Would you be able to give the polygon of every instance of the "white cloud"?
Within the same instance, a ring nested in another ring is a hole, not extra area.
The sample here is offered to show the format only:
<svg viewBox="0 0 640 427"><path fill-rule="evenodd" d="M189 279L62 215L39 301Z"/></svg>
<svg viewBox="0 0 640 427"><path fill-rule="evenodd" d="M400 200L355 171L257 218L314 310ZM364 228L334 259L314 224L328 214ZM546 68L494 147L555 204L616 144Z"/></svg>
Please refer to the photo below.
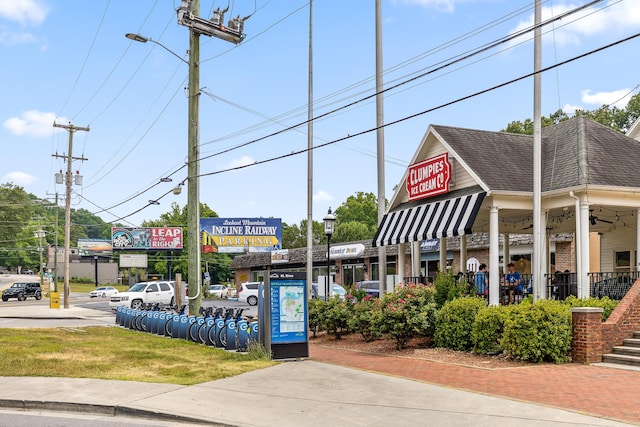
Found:
<svg viewBox="0 0 640 427"><path fill-rule="evenodd" d="M562 109L566 114L570 116L576 114L574 113L578 110L584 110L585 108L581 106L576 105L566 104Z"/></svg>
<svg viewBox="0 0 640 427"><path fill-rule="evenodd" d="M609 0L606 6L599 9L589 8L573 14L566 18L555 23L555 29L550 25L543 27L542 31L546 40L552 37L555 44L560 46L569 45L579 45L582 38L592 36L597 36L605 32L624 32L630 29L636 29L640 23L640 2L620 2L616 0ZM581 5L570 3L541 8L542 22L574 9ZM534 23L534 17L532 13L525 21L521 21L511 32L511 34L532 27ZM527 34L527 38L533 38L533 32ZM514 44L523 40L519 39L511 43Z"/></svg>
<svg viewBox="0 0 640 427"><path fill-rule="evenodd" d="M18 22L24 25L37 25L43 22L48 14L49 10L40 0L0 0L0 17L4 18L8 20Z"/></svg>
<svg viewBox="0 0 640 427"><path fill-rule="evenodd" d="M37 41L36 37L33 34L24 32L19 33L3 31L4 32L0 32L0 44L11 46L23 44L33 43Z"/></svg>
<svg viewBox="0 0 640 427"><path fill-rule="evenodd" d="M393 0L394 3L399 3L411 5L417 5L425 8L429 7L444 11L450 13L454 11L454 6L457 0Z"/></svg>
<svg viewBox="0 0 640 427"><path fill-rule="evenodd" d="M10 172L5 175L1 179L3 183L11 183L15 185L22 186L26 186L36 181L38 179L34 176L23 172Z"/></svg>
<svg viewBox="0 0 640 427"><path fill-rule="evenodd" d="M35 110L31 110L23 113L21 117L14 117L7 120L2 124L9 132L20 136L24 135L36 137L47 136L51 134L54 130L53 125L54 121L61 123L66 123L66 118L58 118L54 113L48 112L42 112Z"/></svg>
<svg viewBox="0 0 640 427"><path fill-rule="evenodd" d="M231 162L226 165L225 169L232 169L241 167L256 163L256 160L249 156L243 156L239 158L231 161Z"/></svg>
<svg viewBox="0 0 640 427"><path fill-rule="evenodd" d="M313 197L313 201L316 202L325 202L333 200L333 197L328 193L322 190L321 190L314 194Z"/></svg>
<svg viewBox="0 0 640 427"><path fill-rule="evenodd" d="M597 108L603 105L614 106L620 108L624 108L627 104L633 95L630 89L626 88L609 92L600 92L592 93L589 89L582 91L582 101L587 104L595 105Z"/></svg>

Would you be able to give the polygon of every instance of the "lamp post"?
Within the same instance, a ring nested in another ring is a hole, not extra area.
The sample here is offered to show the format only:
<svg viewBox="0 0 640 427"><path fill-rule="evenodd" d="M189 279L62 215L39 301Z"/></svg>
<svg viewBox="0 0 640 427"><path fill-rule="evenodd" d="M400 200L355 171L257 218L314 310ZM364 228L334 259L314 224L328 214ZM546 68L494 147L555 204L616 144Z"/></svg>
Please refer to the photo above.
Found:
<svg viewBox="0 0 640 427"><path fill-rule="evenodd" d="M95 264L94 268L95 286L97 289L98 285L98 261L99 257L96 255L93 256Z"/></svg>
<svg viewBox="0 0 640 427"><path fill-rule="evenodd" d="M323 219L324 223L324 230L327 237L327 274L325 286L325 300L327 300L329 295L330 287L330 247L331 237L334 232L335 216L332 212L330 207L327 213Z"/></svg>

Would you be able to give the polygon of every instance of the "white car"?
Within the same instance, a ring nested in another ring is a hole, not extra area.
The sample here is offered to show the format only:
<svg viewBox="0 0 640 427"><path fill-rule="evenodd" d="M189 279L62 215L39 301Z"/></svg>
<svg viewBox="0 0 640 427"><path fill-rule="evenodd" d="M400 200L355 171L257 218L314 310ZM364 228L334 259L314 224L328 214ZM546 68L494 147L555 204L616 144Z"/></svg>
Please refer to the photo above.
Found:
<svg viewBox="0 0 640 427"><path fill-rule="evenodd" d="M166 305L175 304L174 293L174 289L168 281L161 281L159 282L142 282L134 285L126 291L115 294L109 299L109 305L112 310L116 310L119 305L127 308L139 309L142 304L152 303L153 304L158 303Z"/></svg>
<svg viewBox="0 0 640 427"><path fill-rule="evenodd" d="M264 282L243 282L238 292L238 301L242 301L245 302L251 306L256 306L258 303L259 287Z"/></svg>
<svg viewBox="0 0 640 427"><path fill-rule="evenodd" d="M102 286L104 287L99 287L89 292L89 297L93 298L96 297L106 298L118 293L117 289L111 286Z"/></svg>
<svg viewBox="0 0 640 427"><path fill-rule="evenodd" d="M211 297L218 298L227 298L228 294L228 290L226 286L221 284L213 284L208 287L207 291L207 295Z"/></svg>

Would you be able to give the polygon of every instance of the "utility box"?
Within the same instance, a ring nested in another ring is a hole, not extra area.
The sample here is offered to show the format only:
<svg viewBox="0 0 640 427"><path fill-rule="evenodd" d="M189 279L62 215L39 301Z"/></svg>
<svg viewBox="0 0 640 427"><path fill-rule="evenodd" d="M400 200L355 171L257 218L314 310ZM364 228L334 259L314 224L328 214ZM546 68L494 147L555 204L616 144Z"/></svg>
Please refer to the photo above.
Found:
<svg viewBox="0 0 640 427"><path fill-rule="evenodd" d="M59 309L60 307L60 293L58 292L51 292L49 293L50 299L50 308L52 309L54 308Z"/></svg>

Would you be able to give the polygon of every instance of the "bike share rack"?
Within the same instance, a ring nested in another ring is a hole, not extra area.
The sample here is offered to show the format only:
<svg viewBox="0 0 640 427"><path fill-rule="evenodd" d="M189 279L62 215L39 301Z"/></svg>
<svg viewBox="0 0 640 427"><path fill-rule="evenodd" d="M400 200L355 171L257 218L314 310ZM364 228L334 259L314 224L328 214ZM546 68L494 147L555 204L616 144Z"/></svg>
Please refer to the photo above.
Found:
<svg viewBox="0 0 640 427"><path fill-rule="evenodd" d="M186 340L230 351L247 351L251 342L258 342L258 321L249 322L241 317L242 310L227 309L224 315L221 308L213 315L211 309L207 311L202 311L200 316L182 314L161 310L157 306L153 309L146 310L117 307L115 323L121 327L167 337Z"/></svg>

